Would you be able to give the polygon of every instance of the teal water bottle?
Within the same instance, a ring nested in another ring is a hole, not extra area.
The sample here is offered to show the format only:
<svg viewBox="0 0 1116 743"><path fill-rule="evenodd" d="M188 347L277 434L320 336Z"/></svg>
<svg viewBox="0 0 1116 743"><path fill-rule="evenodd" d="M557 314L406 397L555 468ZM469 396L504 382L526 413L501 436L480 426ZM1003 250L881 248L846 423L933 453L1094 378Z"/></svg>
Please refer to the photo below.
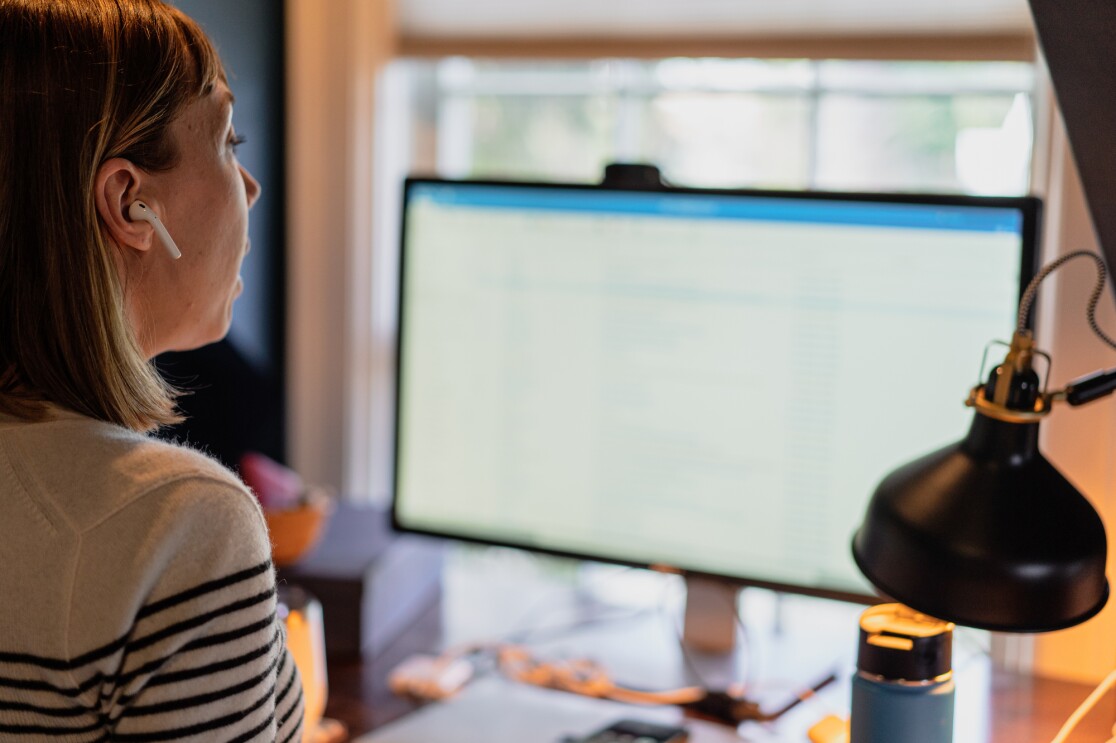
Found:
<svg viewBox="0 0 1116 743"><path fill-rule="evenodd" d="M953 624L928 617L899 604L884 604L867 609L861 616L857 672L853 679L850 731L850 743L953 743L954 686L951 664Z"/></svg>

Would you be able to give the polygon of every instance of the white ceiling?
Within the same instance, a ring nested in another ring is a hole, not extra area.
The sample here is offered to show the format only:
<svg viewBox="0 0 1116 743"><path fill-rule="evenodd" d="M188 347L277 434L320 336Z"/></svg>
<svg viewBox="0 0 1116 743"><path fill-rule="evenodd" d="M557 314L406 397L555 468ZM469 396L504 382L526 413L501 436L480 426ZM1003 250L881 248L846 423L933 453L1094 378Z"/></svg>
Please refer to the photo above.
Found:
<svg viewBox="0 0 1116 743"><path fill-rule="evenodd" d="M428 37L575 36L665 36L785 34L826 34L1019 32L1031 30L1031 16L1025 0L397 0L403 35Z"/></svg>

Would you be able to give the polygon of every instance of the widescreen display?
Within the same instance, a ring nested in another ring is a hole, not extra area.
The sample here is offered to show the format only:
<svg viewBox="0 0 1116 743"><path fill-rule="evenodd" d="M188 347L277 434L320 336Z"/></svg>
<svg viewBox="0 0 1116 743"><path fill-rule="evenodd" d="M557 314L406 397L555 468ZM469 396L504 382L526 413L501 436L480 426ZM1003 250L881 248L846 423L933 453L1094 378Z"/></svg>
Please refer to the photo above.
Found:
<svg viewBox="0 0 1116 743"><path fill-rule="evenodd" d="M987 342L1011 337L1021 283L1034 273L1035 200L847 196L759 192L633 191L539 185L412 180L407 183L403 240L394 516L400 527L421 532L641 565L661 565L810 593L862 596L872 592L850 558L850 540L878 479L897 465L962 437L972 416L962 401L977 378Z"/></svg>

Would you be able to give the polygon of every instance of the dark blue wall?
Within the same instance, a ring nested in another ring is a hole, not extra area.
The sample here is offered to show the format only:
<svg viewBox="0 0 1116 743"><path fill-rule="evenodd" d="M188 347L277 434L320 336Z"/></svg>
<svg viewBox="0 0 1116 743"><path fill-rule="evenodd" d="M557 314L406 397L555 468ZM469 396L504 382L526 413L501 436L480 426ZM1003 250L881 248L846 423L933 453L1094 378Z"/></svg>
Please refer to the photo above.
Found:
<svg viewBox="0 0 1116 743"><path fill-rule="evenodd" d="M283 143L283 3L279 0L175 0L175 4L200 23L217 46L230 77L230 85L237 98L234 115L235 128L248 139L238 150L240 160L263 186L262 195L251 214L250 231L252 251L246 258L243 269L245 289L235 308L231 340L250 361L267 369L277 369L282 360L283 254L283 188L282 167Z"/></svg>
<svg viewBox="0 0 1116 743"><path fill-rule="evenodd" d="M165 432L166 437L184 440L211 453L234 468L244 450L260 451L276 459L285 460L285 438L283 429L285 308L284 145L284 39L283 2L279 0L171 0L202 25L219 50L237 100L234 112L235 129L248 140L237 151L242 164L262 183L262 194L252 211L249 228L252 248L243 265L244 291L236 303L232 328L226 341L197 351L161 355L156 362L170 382L189 392L179 401L188 421Z"/></svg>

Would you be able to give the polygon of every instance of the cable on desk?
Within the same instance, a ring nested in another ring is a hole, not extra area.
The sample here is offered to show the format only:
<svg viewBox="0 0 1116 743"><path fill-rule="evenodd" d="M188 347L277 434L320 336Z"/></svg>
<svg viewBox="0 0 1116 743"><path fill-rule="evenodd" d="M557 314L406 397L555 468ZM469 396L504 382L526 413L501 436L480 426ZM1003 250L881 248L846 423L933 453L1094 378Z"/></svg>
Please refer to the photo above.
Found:
<svg viewBox="0 0 1116 743"><path fill-rule="evenodd" d="M508 646L498 649L497 665L508 677L519 682L627 703L657 705L673 705L697 714L712 721L734 726L746 721L765 722L774 721L836 680L837 675L832 673L815 685L798 693L790 703L772 712L764 712L757 702L727 691L714 691L698 686L661 691L638 690L617 685L600 665L590 660L581 659L553 662L539 661L522 647Z"/></svg>
<svg viewBox="0 0 1116 743"><path fill-rule="evenodd" d="M1116 671L1112 671L1081 704L1068 719L1051 743L1064 743L1072 732L1080 722L1116 683ZM1116 735L1107 742L1110 743L1116 740ZM1112 732L1116 733L1116 726Z"/></svg>
<svg viewBox="0 0 1116 743"><path fill-rule="evenodd" d="M524 683L576 693L588 696L638 704L681 705L700 699L706 692L703 688L695 686L660 692L636 690L616 685L602 666L591 660L583 659L544 662L536 659L524 648L516 646L506 646L498 650L497 663L503 673L514 680Z"/></svg>
<svg viewBox="0 0 1116 743"><path fill-rule="evenodd" d="M832 673L809 688L798 692L793 700L779 709L765 713L756 702L725 692L708 691L703 698L692 703L679 705L683 708L715 722L734 726L746 721L766 723L773 722L801 703L812 698L822 689L837 680L837 674Z"/></svg>
<svg viewBox="0 0 1116 743"><path fill-rule="evenodd" d="M837 679L836 673L832 673L818 683L798 693L791 702L776 710L765 713L758 703L745 697L739 684L733 684L728 690L711 690L703 686L691 686L659 691L644 690L618 685L601 665L589 659L546 661L538 659L522 646L505 644L478 644L461 647L438 656L414 656L393 670L389 676L389 687L398 694L424 700L443 699L452 695L477 675L487 662L514 681L630 704L677 706L706 719L735 727L745 721L772 722Z"/></svg>

